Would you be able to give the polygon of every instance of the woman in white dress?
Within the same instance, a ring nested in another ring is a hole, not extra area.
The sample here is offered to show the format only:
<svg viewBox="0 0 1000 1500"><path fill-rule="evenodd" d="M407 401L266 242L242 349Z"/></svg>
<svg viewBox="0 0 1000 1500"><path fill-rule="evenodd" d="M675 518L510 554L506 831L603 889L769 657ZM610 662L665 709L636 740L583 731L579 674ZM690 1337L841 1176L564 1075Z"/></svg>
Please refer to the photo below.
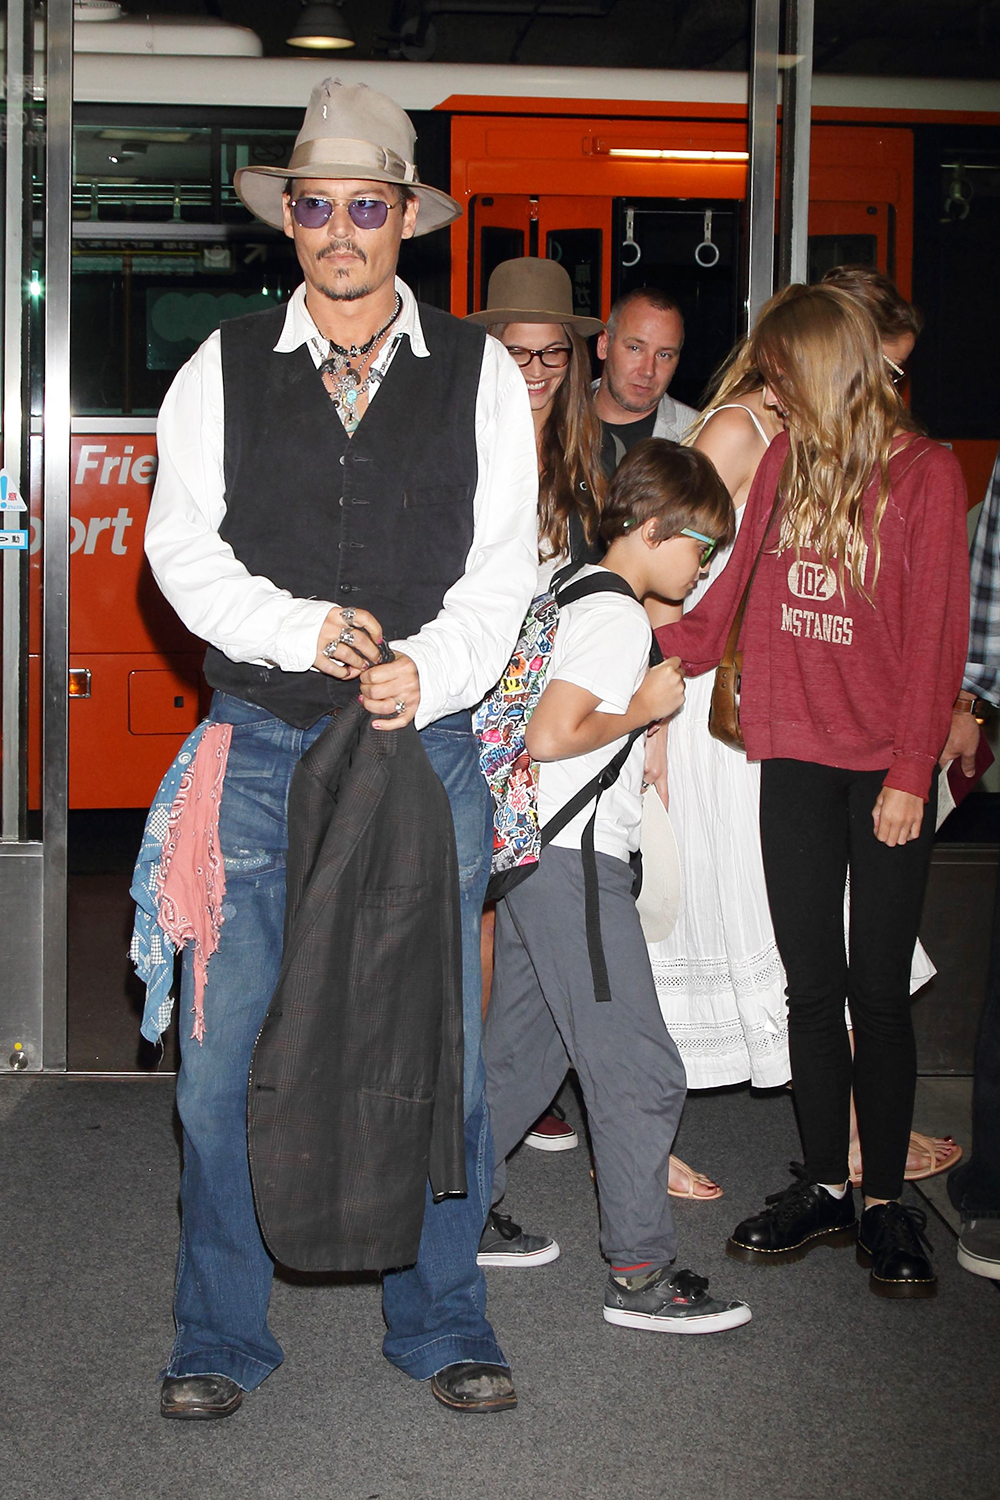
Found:
<svg viewBox="0 0 1000 1500"><path fill-rule="evenodd" d="M710 736L707 728L713 673L690 680L683 709L671 720L668 733L651 736L646 775L667 800L682 859L685 889L678 919L670 938L650 946L650 957L663 1017L685 1064L689 1088L709 1088L745 1082L764 1089L784 1085L790 1077L784 971L777 951L765 887L759 832L759 765ZM741 343L725 367L705 413L685 440L711 457L733 498L738 528L758 464L783 425L774 410L764 405L762 383ZM926 1176L952 1166L961 1153L953 1141L912 1134L907 1177ZM882 330L887 345L910 319L918 333L920 316L880 277L879 296L885 302L887 285L894 296L891 325ZM716 556L709 573L683 605L684 612L695 605L725 566L729 550ZM911 993L936 972L918 943L911 975ZM658 606L653 626L681 617L681 606ZM860 1181L861 1162L852 1113L851 1167ZM703 1177L694 1197L715 1198L722 1190Z"/></svg>
<svg viewBox="0 0 1000 1500"><path fill-rule="evenodd" d="M704 1088L750 1081L759 1088L783 1085L789 1078L784 972L776 948L765 889L758 828L759 766L707 735L712 675L690 680L685 705L671 722L665 739L669 768L669 810L683 860L684 894L676 926L668 939L650 946L650 957L664 1019L685 1063L690 1088ZM740 345L726 368L708 410L687 440L711 457L733 498L738 528L757 466L782 423L764 404L760 379ZM662 792L665 774L662 735L651 737L647 779L655 779ZM724 566L729 550L713 559L710 573L689 597L691 605L700 599ZM654 625L680 616L680 606L660 606Z"/></svg>

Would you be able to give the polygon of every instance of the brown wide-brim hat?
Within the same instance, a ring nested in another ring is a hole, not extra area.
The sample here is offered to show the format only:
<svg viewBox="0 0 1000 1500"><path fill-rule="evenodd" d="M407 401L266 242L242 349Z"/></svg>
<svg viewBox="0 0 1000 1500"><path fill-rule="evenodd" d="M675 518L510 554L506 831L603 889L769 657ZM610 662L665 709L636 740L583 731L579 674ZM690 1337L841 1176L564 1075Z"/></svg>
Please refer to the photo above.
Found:
<svg viewBox="0 0 1000 1500"><path fill-rule="evenodd" d="M605 326L599 319L575 314L573 307L573 286L568 272L557 261L535 257L522 257L501 262L492 273L488 281L486 309L467 315L466 321L485 325L513 323L563 324L573 326L583 337L603 331Z"/></svg>
<svg viewBox="0 0 1000 1500"><path fill-rule="evenodd" d="M282 197L287 179L354 180L396 183L408 188L418 200L419 211L414 233L420 236L447 225L462 214L461 206L444 191L420 183L414 160L416 134L408 115L391 99L364 84L349 85L328 77L314 90L287 167L247 166L235 171L234 184L239 198L254 215L275 228L283 227Z"/></svg>

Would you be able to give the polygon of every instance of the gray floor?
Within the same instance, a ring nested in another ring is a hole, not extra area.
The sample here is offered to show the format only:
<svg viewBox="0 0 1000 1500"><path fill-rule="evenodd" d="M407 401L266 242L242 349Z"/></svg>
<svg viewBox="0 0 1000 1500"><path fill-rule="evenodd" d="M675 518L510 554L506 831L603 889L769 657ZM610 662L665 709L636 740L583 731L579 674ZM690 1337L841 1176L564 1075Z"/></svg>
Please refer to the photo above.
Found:
<svg viewBox="0 0 1000 1500"><path fill-rule="evenodd" d="M726 1198L714 1205L679 1204L683 1263L711 1276L716 1289L748 1299L754 1323L730 1334L686 1339L614 1329L599 1317L603 1269L596 1249L596 1212L584 1150L553 1156L522 1149L511 1167L508 1206L527 1222L555 1231L564 1251L558 1263L532 1272L490 1272L490 1311L515 1367L521 1404L515 1413L489 1418L456 1418L382 1360L377 1286L276 1284L271 1317L287 1362L228 1422L204 1425L166 1424L156 1414L156 1374L171 1337L169 1294L176 1235L177 1152L169 1079L120 1083L0 1078L3 1239L3 1494L6 1500L174 1497L178 1500L464 1500L471 1496L609 1500L765 1495L776 1500L882 1500L992 1500L997 1494L996 1383L1000 1293L958 1269L948 1228L931 1223L942 1291L935 1302L893 1304L872 1297L850 1251L818 1251L798 1267L759 1269L726 1260L722 1242L734 1222L782 1183L784 1164L798 1153L790 1099L736 1091L689 1100L679 1144L682 1155L726 1184Z"/></svg>

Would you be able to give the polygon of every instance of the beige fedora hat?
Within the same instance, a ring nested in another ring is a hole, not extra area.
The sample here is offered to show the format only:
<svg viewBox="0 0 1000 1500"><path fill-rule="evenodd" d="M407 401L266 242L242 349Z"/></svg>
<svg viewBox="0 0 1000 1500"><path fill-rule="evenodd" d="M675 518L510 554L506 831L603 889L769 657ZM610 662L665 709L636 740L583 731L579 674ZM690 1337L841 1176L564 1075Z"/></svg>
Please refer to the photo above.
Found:
<svg viewBox="0 0 1000 1500"><path fill-rule="evenodd" d="M285 181L290 178L345 179L398 183L411 189L420 204L415 234L422 235L450 223L463 212L457 202L444 192L420 183L414 161L415 131L407 114L391 99L364 84L347 84L329 77L314 89L287 167L247 166L236 171L233 182L240 199L254 215L276 228L282 227L282 197Z"/></svg>
<svg viewBox="0 0 1000 1500"><path fill-rule="evenodd" d="M486 309L467 316L466 321L487 325L505 323L541 323L568 324L585 336L603 331L604 325L599 319L575 314L573 307L573 286L568 272L557 261L535 257L522 257L501 262L493 271L488 281Z"/></svg>

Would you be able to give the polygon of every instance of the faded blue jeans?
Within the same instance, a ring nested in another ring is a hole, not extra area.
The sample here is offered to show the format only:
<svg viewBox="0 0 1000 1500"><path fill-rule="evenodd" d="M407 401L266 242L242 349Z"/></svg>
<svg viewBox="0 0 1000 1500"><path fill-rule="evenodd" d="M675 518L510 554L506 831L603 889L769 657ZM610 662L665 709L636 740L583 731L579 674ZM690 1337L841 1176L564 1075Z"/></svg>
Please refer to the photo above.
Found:
<svg viewBox="0 0 1000 1500"><path fill-rule="evenodd" d="M283 1360L282 1351L266 1322L274 1266L256 1224L247 1154L247 1086L251 1056L279 973L283 935L288 791L297 761L329 721L301 731L241 699L216 693L209 717L234 725L220 813L220 841L225 861L227 886L219 948L209 962L203 1044L191 1039L188 1019L194 994L189 950L184 955L180 1014L182 1062L177 1082L177 1105L183 1129L184 1160L181 1183L181 1232L174 1305L177 1333L166 1376L218 1373L252 1390ZM485 1315L486 1287L475 1257L489 1204L493 1159L480 1050L481 1020L480 917L489 868L489 793L481 776L468 714L457 714L422 731L422 743L449 796L456 833L461 886L468 1196L434 1204L428 1196L417 1264L384 1276L385 1355L417 1380L459 1360L506 1363Z"/></svg>

